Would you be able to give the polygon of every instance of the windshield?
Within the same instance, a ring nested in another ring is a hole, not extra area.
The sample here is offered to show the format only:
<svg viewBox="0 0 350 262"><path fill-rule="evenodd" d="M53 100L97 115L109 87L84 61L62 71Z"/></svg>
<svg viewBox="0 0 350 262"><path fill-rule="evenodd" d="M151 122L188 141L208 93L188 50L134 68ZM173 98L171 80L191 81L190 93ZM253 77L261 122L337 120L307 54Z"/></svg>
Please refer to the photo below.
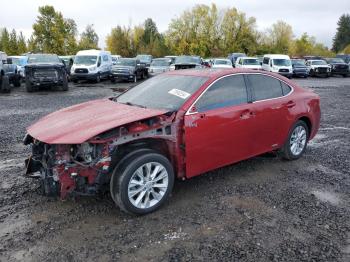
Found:
<svg viewBox="0 0 350 262"><path fill-rule="evenodd" d="M229 60L223 59L221 60L215 60L214 63L216 65L232 65L231 61Z"/></svg>
<svg viewBox="0 0 350 262"><path fill-rule="evenodd" d="M296 65L305 66L305 60L292 60L292 65Z"/></svg>
<svg viewBox="0 0 350 262"><path fill-rule="evenodd" d="M328 63L344 63L344 60L340 58L335 58L327 60L330 62Z"/></svg>
<svg viewBox="0 0 350 262"><path fill-rule="evenodd" d="M116 64L118 65L125 66L135 66L136 64L136 59L132 59L122 58L118 60Z"/></svg>
<svg viewBox="0 0 350 262"><path fill-rule="evenodd" d="M291 65L291 61L288 59L273 59L273 64L276 66L289 66Z"/></svg>
<svg viewBox="0 0 350 262"><path fill-rule="evenodd" d="M258 59L243 59L243 65L260 65L260 63Z"/></svg>
<svg viewBox="0 0 350 262"><path fill-rule="evenodd" d="M97 58L97 56L76 56L74 62L77 65L92 65L96 64Z"/></svg>
<svg viewBox="0 0 350 262"><path fill-rule="evenodd" d="M53 55L47 54L48 55L42 54L39 54L35 55L30 55L28 59L28 63L30 64L35 63L61 63L57 55Z"/></svg>
<svg viewBox="0 0 350 262"><path fill-rule="evenodd" d="M163 66L165 67L170 65L170 59L164 59L160 60L153 60L151 64L151 66Z"/></svg>
<svg viewBox="0 0 350 262"><path fill-rule="evenodd" d="M187 63L194 64L201 64L201 59L199 57L185 56L179 56L181 57L176 57L175 62L175 64L183 64Z"/></svg>
<svg viewBox="0 0 350 262"><path fill-rule="evenodd" d="M141 62L146 63L150 63L152 61L152 57L149 55L138 55L136 58L140 60Z"/></svg>
<svg viewBox="0 0 350 262"><path fill-rule="evenodd" d="M135 105L148 108L161 109L165 109L171 111L177 111L193 93L205 83L209 79L206 77L175 75L158 75L132 88L118 97L116 102L127 104Z"/></svg>
<svg viewBox="0 0 350 262"><path fill-rule="evenodd" d="M327 65L327 63L323 60L318 60L316 61L312 61L312 65Z"/></svg>

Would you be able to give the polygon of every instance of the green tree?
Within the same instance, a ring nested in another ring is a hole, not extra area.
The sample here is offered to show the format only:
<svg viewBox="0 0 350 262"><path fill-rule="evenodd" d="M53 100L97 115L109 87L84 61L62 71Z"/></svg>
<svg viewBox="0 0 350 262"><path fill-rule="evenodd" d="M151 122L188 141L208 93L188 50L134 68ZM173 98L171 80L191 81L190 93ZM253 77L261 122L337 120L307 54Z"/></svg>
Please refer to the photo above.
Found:
<svg viewBox="0 0 350 262"><path fill-rule="evenodd" d="M127 57L134 56L134 53L131 44L131 38L132 36L130 27L126 28L126 27L117 26L117 27L111 29L111 33L106 37L106 44L107 50L108 50L113 54L118 54L124 57Z"/></svg>
<svg viewBox="0 0 350 262"><path fill-rule="evenodd" d="M85 30L81 35L79 43L79 49L99 49L98 46L99 37L93 27L93 24L90 24L86 26Z"/></svg>
<svg viewBox="0 0 350 262"><path fill-rule="evenodd" d="M271 28L268 31L268 41L270 45L273 52L278 53L288 53L293 39L293 31L291 26L285 22L280 20L273 24Z"/></svg>
<svg viewBox="0 0 350 262"><path fill-rule="evenodd" d="M349 44L350 44L350 15L348 14L343 14L339 19L337 25L338 25L336 34L334 38L333 39L333 46L332 48L334 52L338 52L342 50Z"/></svg>
<svg viewBox="0 0 350 262"><path fill-rule="evenodd" d="M9 50L7 52L8 55L17 55L18 53L18 49L17 34L14 28L11 32L10 36L9 37Z"/></svg>
<svg viewBox="0 0 350 262"><path fill-rule="evenodd" d="M27 52L27 47L25 38L22 33L21 31L18 37L18 53L19 55Z"/></svg>
<svg viewBox="0 0 350 262"><path fill-rule="evenodd" d="M350 44L348 44L344 49L342 52L345 54L350 54Z"/></svg>
<svg viewBox="0 0 350 262"><path fill-rule="evenodd" d="M7 29L5 28L1 31L0 42L1 50L7 53L10 51L10 37Z"/></svg>
<svg viewBox="0 0 350 262"><path fill-rule="evenodd" d="M30 41L31 47L35 47L36 51L40 51L50 53L55 53L61 55L67 54L76 47L75 41L76 27L74 20L70 19L65 19L60 12L56 12L53 6L45 6L39 7L39 15L37 18L36 23L33 24L33 36Z"/></svg>

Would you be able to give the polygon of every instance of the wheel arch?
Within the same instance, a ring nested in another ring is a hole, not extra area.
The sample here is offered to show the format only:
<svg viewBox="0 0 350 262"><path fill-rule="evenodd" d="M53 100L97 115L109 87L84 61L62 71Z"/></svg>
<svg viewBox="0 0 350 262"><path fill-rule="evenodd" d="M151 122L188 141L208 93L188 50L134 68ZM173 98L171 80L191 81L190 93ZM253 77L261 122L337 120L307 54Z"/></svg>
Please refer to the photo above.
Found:
<svg viewBox="0 0 350 262"><path fill-rule="evenodd" d="M312 123L309 117L307 116L303 116L299 117L296 121L296 122L298 121L302 121L307 125L308 129L308 140L313 130L311 129L313 128Z"/></svg>

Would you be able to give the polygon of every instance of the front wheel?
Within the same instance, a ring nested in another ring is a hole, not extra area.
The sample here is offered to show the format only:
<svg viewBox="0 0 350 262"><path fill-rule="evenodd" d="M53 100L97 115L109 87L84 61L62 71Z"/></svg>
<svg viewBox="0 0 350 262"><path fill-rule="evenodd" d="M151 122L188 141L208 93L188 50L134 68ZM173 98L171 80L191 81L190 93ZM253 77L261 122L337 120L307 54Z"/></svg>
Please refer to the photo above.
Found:
<svg viewBox="0 0 350 262"><path fill-rule="evenodd" d="M300 158L304 152L306 148L308 140L309 135L309 131L307 126L305 122L300 120L294 124L290 132L287 140L282 150L282 157L288 160L294 160Z"/></svg>
<svg viewBox="0 0 350 262"><path fill-rule="evenodd" d="M101 79L100 74L97 74L96 79L95 78L96 83L100 83Z"/></svg>
<svg viewBox="0 0 350 262"><path fill-rule="evenodd" d="M63 79L62 87L62 91L68 91L69 87L68 84L68 78L66 75Z"/></svg>
<svg viewBox="0 0 350 262"><path fill-rule="evenodd" d="M167 158L157 153L148 153L132 158L112 173L111 188L112 197L117 205L125 212L137 214L146 214L154 211L160 207L167 199L172 190L174 182L174 172L171 164Z"/></svg>
<svg viewBox="0 0 350 262"><path fill-rule="evenodd" d="M5 93L10 93L11 91L10 83L9 78L10 77L3 75L5 76L0 76L0 92Z"/></svg>
<svg viewBox="0 0 350 262"><path fill-rule="evenodd" d="M26 78L25 82L26 86L26 91L29 92L33 92L34 90L34 88L29 79L30 78Z"/></svg>

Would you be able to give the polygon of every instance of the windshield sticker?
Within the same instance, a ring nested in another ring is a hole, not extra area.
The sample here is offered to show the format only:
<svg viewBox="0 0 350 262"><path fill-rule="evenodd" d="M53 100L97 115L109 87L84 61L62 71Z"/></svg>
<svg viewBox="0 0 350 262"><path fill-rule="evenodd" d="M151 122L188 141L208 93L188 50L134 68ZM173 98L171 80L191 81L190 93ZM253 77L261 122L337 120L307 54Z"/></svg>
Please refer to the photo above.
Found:
<svg viewBox="0 0 350 262"><path fill-rule="evenodd" d="M191 94L184 91L177 89L173 89L171 90L167 93L174 95L183 99L185 99L189 97L190 95Z"/></svg>

